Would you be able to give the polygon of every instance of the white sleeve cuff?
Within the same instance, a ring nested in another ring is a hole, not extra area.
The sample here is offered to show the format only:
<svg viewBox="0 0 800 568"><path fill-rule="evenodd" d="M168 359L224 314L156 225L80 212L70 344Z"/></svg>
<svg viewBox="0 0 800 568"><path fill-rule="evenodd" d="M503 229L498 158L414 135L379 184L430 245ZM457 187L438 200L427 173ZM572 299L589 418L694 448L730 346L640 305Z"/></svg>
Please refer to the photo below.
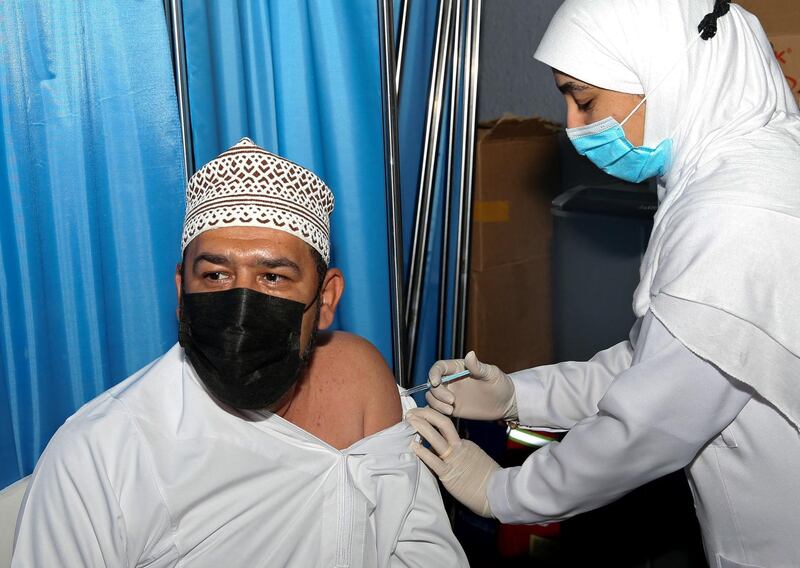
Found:
<svg viewBox="0 0 800 568"><path fill-rule="evenodd" d="M508 496L509 477L512 471L520 468L516 467L503 469L494 472L490 477L487 488L487 497L493 516L503 523L508 523L519 522L518 517L514 512Z"/></svg>
<svg viewBox="0 0 800 568"><path fill-rule="evenodd" d="M517 409L520 424L532 426L555 426L548 423L547 418L547 394L535 368L516 372L509 375L514 386Z"/></svg>

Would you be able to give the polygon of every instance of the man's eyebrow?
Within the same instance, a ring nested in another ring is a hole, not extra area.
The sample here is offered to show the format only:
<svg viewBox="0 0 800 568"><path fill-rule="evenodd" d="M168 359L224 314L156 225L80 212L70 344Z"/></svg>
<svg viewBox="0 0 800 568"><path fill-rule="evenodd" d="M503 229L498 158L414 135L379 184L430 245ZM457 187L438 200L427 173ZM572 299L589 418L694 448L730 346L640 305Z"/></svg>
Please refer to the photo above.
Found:
<svg viewBox="0 0 800 568"><path fill-rule="evenodd" d="M226 256L217 254L207 253L204 252L197 255L193 262L193 269L196 269L197 265L201 262L205 261L215 265L227 266L231 263L230 259Z"/></svg>
<svg viewBox="0 0 800 568"><path fill-rule="evenodd" d="M254 264L257 266L269 268L279 268L283 267L291 269L300 274L301 270L298 264L286 257L272 257L257 255ZM198 264L205 261L215 265L226 266L231 266L233 263L231 259L224 255L204 252L197 255L193 262L193 268L196 268Z"/></svg>
<svg viewBox="0 0 800 568"><path fill-rule="evenodd" d="M578 83L571 81L570 81L558 86L559 91L565 94L568 93L577 92L589 89L590 87L587 85Z"/></svg>
<svg viewBox="0 0 800 568"><path fill-rule="evenodd" d="M273 257L261 257L255 262L259 266L269 268L277 268L284 267L292 269L297 273L301 272L299 265L293 261L285 257L271 258Z"/></svg>

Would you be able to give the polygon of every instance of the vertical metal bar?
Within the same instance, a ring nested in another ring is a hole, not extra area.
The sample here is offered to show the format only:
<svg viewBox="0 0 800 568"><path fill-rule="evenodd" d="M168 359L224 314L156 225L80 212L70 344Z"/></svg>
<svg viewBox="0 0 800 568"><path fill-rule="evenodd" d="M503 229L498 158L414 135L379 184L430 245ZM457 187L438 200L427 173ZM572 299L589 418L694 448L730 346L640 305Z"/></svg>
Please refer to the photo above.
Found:
<svg viewBox="0 0 800 568"><path fill-rule="evenodd" d="M389 231L389 260L393 353L395 378L403 388L410 387L410 381L406 356L404 318L404 302L402 232L402 224L399 173L399 163L397 117L397 102L395 86L395 57L394 53L392 0L377 0L382 102L387 224Z"/></svg>
<svg viewBox="0 0 800 568"><path fill-rule="evenodd" d="M409 285L406 309L406 328L408 339L408 368L413 369L417 335L424 280L425 261L428 243L433 191L436 169L442 106L442 95L446 66L443 61L450 35L449 21L451 16L453 0L441 0L437 21L437 26L434 44L434 56L431 72L423 153L413 236L409 273Z"/></svg>
<svg viewBox="0 0 800 568"><path fill-rule="evenodd" d="M400 0L400 16L397 45L396 50L397 55L396 60L395 81L395 85L398 101L401 90L402 74L403 70L404 58L407 40L407 30L411 0Z"/></svg>
<svg viewBox="0 0 800 568"><path fill-rule="evenodd" d="M439 297L437 327L437 359L451 358L452 354L446 352L445 340L446 336L446 326L445 322L447 318L450 246L450 227L451 205L453 185L453 166L459 97L461 91L460 87L461 67L461 0L456 0L455 13L453 20L452 29L453 40L449 54L450 64L450 81L449 108L446 161L443 186L444 195L443 212L443 235L441 251L441 262L439 284Z"/></svg>
<svg viewBox="0 0 800 568"><path fill-rule="evenodd" d="M184 167L185 175L187 182L195 170L195 166L188 93L188 87L182 5L182 0L164 0L165 12L170 38L173 68L180 119L184 158Z"/></svg>
<svg viewBox="0 0 800 568"><path fill-rule="evenodd" d="M479 66L481 10L481 0L469 0L469 17L467 25L467 42L465 56L465 90L464 95L461 168L460 184L461 188L461 198L458 225L459 240L456 254L457 260L456 307L454 311L453 334L453 353L456 358L464 355L468 282L470 258L471 225L472 219L472 200L474 184L474 172L478 70Z"/></svg>

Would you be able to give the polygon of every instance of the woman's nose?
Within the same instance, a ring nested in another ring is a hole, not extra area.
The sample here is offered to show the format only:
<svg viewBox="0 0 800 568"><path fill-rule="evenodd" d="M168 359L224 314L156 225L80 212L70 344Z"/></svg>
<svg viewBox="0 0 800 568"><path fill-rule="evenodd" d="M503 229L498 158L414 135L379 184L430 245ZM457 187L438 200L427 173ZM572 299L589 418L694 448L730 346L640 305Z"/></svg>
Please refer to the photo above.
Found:
<svg viewBox="0 0 800 568"><path fill-rule="evenodd" d="M583 126L585 122L583 115L577 107L577 105L567 103L566 122L566 128L573 128Z"/></svg>

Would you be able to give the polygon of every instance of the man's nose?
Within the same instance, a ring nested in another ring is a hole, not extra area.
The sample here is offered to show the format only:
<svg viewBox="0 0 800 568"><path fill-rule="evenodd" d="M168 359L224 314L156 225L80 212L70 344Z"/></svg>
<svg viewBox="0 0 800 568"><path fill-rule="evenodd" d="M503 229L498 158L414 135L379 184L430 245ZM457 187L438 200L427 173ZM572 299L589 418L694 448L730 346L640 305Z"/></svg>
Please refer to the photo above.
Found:
<svg viewBox="0 0 800 568"><path fill-rule="evenodd" d="M247 288L255 291L259 291L258 280L257 274L250 273L249 271L243 271L236 274L236 279L235 283L237 288Z"/></svg>

